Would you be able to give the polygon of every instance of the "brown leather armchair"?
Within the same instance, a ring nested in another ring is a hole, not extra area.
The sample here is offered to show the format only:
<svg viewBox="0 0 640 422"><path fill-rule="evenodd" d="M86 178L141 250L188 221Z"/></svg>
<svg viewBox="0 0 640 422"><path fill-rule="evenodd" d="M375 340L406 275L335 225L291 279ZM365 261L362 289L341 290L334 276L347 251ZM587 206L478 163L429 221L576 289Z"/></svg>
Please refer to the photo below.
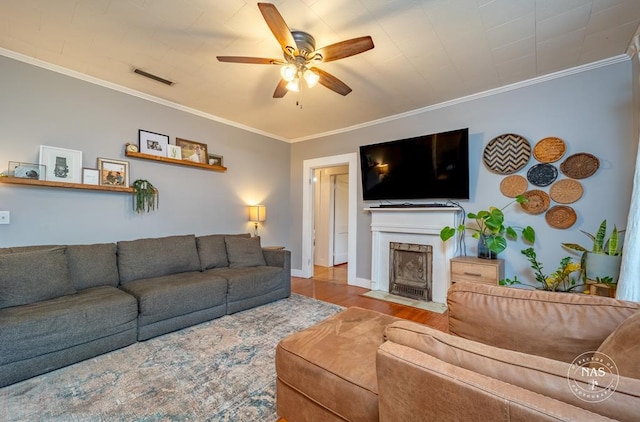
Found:
<svg viewBox="0 0 640 422"><path fill-rule="evenodd" d="M584 421L614 419L624 421L640 421L640 304L595 296L535 291L467 283L456 283L448 292L449 335L409 321L394 322L385 329L386 342L378 349L377 373L380 421L404 420L419 421L471 420L502 421L559 420ZM617 369L598 377L599 385L593 384L593 376L579 374L578 362L571 364L580 354L596 351L606 354L616 363ZM616 385L613 392L603 390L603 385Z"/></svg>
<svg viewBox="0 0 640 422"><path fill-rule="evenodd" d="M518 289L480 284L455 283L448 292L449 334L424 325L353 307L315 326L282 340L276 351L278 414L290 422L317 421L592 421L608 420L640 421L640 304L601 297ZM617 366L618 376L607 372L600 380L602 385L616 383L601 401L581 396L577 392L593 387L588 376L569 378L573 360L581 354L595 350L610 356Z"/></svg>

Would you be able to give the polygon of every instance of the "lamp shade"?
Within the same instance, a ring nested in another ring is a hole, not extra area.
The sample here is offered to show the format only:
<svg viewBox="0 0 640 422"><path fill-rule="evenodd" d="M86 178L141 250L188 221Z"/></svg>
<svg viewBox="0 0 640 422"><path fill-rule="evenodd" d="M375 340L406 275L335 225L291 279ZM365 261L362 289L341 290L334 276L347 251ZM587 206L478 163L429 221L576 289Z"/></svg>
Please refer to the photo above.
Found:
<svg viewBox="0 0 640 422"><path fill-rule="evenodd" d="M249 206L249 221L254 222L261 222L266 221L266 206L264 205L252 205L254 206Z"/></svg>

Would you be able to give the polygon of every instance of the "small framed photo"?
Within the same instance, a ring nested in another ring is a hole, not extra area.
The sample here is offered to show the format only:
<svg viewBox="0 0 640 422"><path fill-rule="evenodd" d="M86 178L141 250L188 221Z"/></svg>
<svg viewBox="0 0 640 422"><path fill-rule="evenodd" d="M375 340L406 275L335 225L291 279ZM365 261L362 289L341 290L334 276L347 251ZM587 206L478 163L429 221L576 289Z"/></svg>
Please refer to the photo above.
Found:
<svg viewBox="0 0 640 422"><path fill-rule="evenodd" d="M208 154L208 164L211 165L223 166L223 156L212 154Z"/></svg>
<svg viewBox="0 0 640 422"><path fill-rule="evenodd" d="M44 180L72 183L82 183L82 151L65 149L41 145L40 150L39 164L46 167L45 177Z"/></svg>
<svg viewBox="0 0 640 422"><path fill-rule="evenodd" d="M167 147L167 157L170 158L178 160L182 160L182 150L180 146L168 144Z"/></svg>
<svg viewBox="0 0 640 422"><path fill-rule="evenodd" d="M182 152L182 160L206 164L207 162L207 145L202 143L192 141L179 138L176 138L176 145L180 147Z"/></svg>
<svg viewBox="0 0 640 422"><path fill-rule="evenodd" d="M159 156L167 157L167 146L169 143L169 136L143 130L139 130L139 151L142 153Z"/></svg>
<svg viewBox="0 0 640 422"><path fill-rule="evenodd" d="M98 169L87 168L83 168L82 178L82 182L83 184L94 185L99 185L100 183L100 173Z"/></svg>
<svg viewBox="0 0 640 422"><path fill-rule="evenodd" d="M110 186L129 187L129 162L126 161L102 158L98 158L99 184L102 185Z"/></svg>
<svg viewBox="0 0 640 422"><path fill-rule="evenodd" d="M37 180L44 180L45 176L45 171L46 167L42 165L31 163L25 163L19 162L9 161L8 175L18 178L25 178Z"/></svg>

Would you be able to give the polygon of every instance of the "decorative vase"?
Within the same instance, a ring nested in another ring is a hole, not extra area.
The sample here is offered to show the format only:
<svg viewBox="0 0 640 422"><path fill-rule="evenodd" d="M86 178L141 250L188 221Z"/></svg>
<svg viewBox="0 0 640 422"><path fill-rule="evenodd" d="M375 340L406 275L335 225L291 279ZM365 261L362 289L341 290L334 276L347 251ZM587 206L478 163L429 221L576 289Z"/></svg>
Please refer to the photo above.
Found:
<svg viewBox="0 0 640 422"><path fill-rule="evenodd" d="M497 254L489 249L489 248L486 243L486 236L481 234L479 238L478 239L478 252L477 254L478 258L485 259L497 259Z"/></svg>
<svg viewBox="0 0 640 422"><path fill-rule="evenodd" d="M622 255L610 255L588 252L585 261L586 273L587 279L595 281L599 279L601 280L610 277L612 283L617 283L619 277Z"/></svg>

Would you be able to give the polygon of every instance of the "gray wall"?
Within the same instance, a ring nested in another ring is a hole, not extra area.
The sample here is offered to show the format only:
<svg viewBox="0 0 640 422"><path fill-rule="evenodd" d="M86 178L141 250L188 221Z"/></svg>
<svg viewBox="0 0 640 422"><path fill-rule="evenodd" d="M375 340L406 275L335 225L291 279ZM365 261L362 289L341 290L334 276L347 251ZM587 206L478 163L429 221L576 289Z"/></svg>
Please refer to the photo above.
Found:
<svg viewBox="0 0 640 422"><path fill-rule="evenodd" d="M0 56L0 165L5 171L9 161L38 162L39 146L44 145L83 151L83 166L96 168L97 157L129 160L131 179L149 179L160 190L160 208L151 214L137 215L132 211L132 198L130 194L0 184L0 210L11 211L11 225L0 225L0 246L60 243L90 243L189 233L199 234L250 232L253 228L247 220L247 204L263 203L267 206L268 220L259 228L264 244L289 246L287 242L290 238L289 203L289 144L232 127L136 97ZM179 137L208 144L209 152L223 155L228 171L223 173L124 157L124 143L137 143L139 128L169 135L172 143Z"/></svg>
<svg viewBox="0 0 640 422"><path fill-rule="evenodd" d="M493 138L505 133L517 133L527 138L532 146L543 137L554 136L562 138L568 146L565 157L578 152L590 152L600 159L600 168L595 175L582 181L585 192L582 198L573 205L578 215L577 222L569 230L552 229L546 222L543 215L528 215L514 205L506 210L508 222L515 225L532 225L537 231L536 249L546 272L551 273L556 269L561 258L572 254L561 247L561 242L572 242L590 246L589 240L578 229L594 232L603 218L624 228L628 211L638 138L633 134L632 62L626 61L453 105L345 133L293 144L291 151L291 199L293 215L292 248L292 268L301 268L302 182L303 160L354 152L362 145L467 127L470 131L470 200L461 203L467 212L494 206L505 206L511 200L500 193L499 185L504 176L494 174L485 168L481 159L484 147ZM370 215L361 210L378 202L362 202L362 188L358 185L357 264L356 277L370 280L371 250ZM511 243L501 257L507 259L506 274L511 278L513 274L530 275L529 265L520 253L524 243ZM467 254L475 255L475 240L468 237ZM526 170L537 162L532 158L527 167L517 173L526 176Z"/></svg>

